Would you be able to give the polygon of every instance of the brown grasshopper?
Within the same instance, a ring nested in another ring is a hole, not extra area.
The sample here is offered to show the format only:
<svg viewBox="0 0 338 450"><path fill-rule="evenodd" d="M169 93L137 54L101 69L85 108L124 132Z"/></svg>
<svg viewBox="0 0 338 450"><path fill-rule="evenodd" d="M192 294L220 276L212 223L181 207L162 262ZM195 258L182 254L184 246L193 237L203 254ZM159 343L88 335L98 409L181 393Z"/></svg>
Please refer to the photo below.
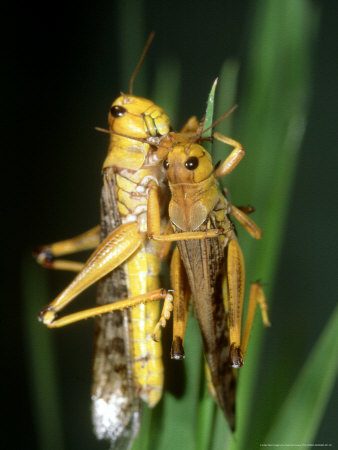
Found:
<svg viewBox="0 0 338 450"><path fill-rule="evenodd" d="M215 137L225 143L234 146L233 150L223 163L214 169L209 153L200 145L190 139L172 133L162 140L159 155L165 159L163 164L166 171L172 196L169 205L169 217L174 234L160 235L159 222L158 190L154 187L148 195L151 205L148 209L148 233L154 240L163 242L177 241L178 246L173 255L171 270L171 280L174 291L172 358L182 359L184 355L183 344L188 311L189 295L191 290L204 344L204 350L211 381L209 385L211 392L227 418L231 429L235 429L235 395L236 377L234 369L243 365L256 305L260 304L265 325L269 325L265 297L259 283L255 283L251 286L248 313L242 338L241 336L245 273L243 257L232 222L229 215L235 217L255 239L261 239L261 231L251 219L244 213L245 208L235 208L219 190L217 180L231 172L244 155L244 150L238 142L215 133ZM163 319L162 326L166 325Z"/></svg>

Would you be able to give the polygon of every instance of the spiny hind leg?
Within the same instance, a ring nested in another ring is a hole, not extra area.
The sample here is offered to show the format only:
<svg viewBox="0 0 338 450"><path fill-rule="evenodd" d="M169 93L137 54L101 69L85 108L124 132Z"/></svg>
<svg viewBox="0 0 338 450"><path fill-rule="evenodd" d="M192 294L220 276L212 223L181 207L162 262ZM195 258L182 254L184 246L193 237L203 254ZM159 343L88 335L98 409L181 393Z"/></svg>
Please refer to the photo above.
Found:
<svg viewBox="0 0 338 450"><path fill-rule="evenodd" d="M85 319L94 317L113 312L113 311L131 308L144 303L156 301L163 299L168 301L172 301L172 295L163 289L158 289L148 293L125 299L112 303L94 307L68 315L58 319L56 315L55 310L50 307L45 308L42 313L43 313L42 320L49 328L59 328Z"/></svg>
<svg viewBox="0 0 338 450"><path fill-rule="evenodd" d="M140 233L137 221L121 225L109 234L90 257L82 269L73 280L59 296L42 311L40 315L40 320L47 325L51 325L54 321L57 312L61 310L83 291L127 260L140 246L146 237L144 233Z"/></svg>
<svg viewBox="0 0 338 450"><path fill-rule="evenodd" d="M242 315L244 296L245 272L243 254L236 238L234 238L229 241L227 248L227 256L226 279L228 295L227 296L227 304L226 309L228 310L230 342L230 364L234 367L239 367L243 365L243 359L240 346L241 344L241 337Z"/></svg>
<svg viewBox="0 0 338 450"><path fill-rule="evenodd" d="M96 226L86 232L69 239L68 239L47 245L39 247L34 251L34 255L38 263L47 268L59 270L66 270L78 272L84 267L84 263L69 260L57 259L58 257L81 251L95 248L99 245L100 239L100 226Z"/></svg>

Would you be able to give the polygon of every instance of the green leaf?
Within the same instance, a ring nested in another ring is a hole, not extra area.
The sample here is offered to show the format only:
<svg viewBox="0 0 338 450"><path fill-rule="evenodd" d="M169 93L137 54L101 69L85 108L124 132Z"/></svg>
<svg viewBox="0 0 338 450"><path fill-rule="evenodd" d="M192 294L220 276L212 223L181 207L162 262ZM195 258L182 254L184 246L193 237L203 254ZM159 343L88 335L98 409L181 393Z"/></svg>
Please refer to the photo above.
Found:
<svg viewBox="0 0 338 450"><path fill-rule="evenodd" d="M266 436L265 443L274 444L278 444L282 443L291 444L309 443L313 442L330 395L337 377L338 371L338 307L336 307L304 366L293 386L280 411L272 428Z"/></svg>
<svg viewBox="0 0 338 450"><path fill-rule="evenodd" d="M230 59L225 61L222 65L219 80L218 95L216 105L217 103L215 118L217 119L232 108L236 104L236 100L238 91L237 87L238 81L239 66L238 62L232 59ZM216 126L216 130L221 133L227 136L231 136L234 118L236 117L237 111L236 111ZM226 153L225 145L215 141L214 145L219 148L220 152L223 156L224 160Z"/></svg>
<svg viewBox="0 0 338 450"><path fill-rule="evenodd" d="M156 99L156 104L164 108L170 118L176 129L179 127L175 123L175 119L177 116L178 111L179 89L179 82L181 75L181 68L179 62L174 59L173 59L160 62L156 68L156 74L153 92L152 93L151 99L155 101Z"/></svg>
<svg viewBox="0 0 338 450"><path fill-rule="evenodd" d="M217 130L241 142L247 151L243 161L224 182L230 190L234 204L253 204L257 211L253 218L264 231L262 242L255 242L238 227L239 239L245 255L248 281L261 277L267 282L266 293L271 305L278 259L283 243L283 232L290 201L300 145L306 121L307 107L311 86L311 69L310 60L316 28L312 2L305 0L277 2L258 0L251 3L250 22L241 24L241 35L249 35L242 42L238 110L228 119L217 126ZM187 356L184 362L169 361L169 350L164 351L166 383L174 381L183 390L178 394L167 384L165 397L153 411L145 408L143 428L134 447L161 449L182 448L195 450L232 448L238 450L254 447L266 437L275 439L284 432L287 437L289 423L295 428L302 422L295 414L298 409L299 392L311 391L307 375L311 372L320 352L316 350L316 356L311 356L302 373L285 404L276 422L273 414L267 414L264 403L255 401L255 393L261 381L259 374L261 363L259 351L264 333L260 319L255 322L244 368L240 370L237 412L238 429L232 439L221 411L216 408L205 387L201 359L201 339L196 320L189 318L185 347ZM52 388L57 372L53 361L49 364L51 349L46 347L51 333L35 322L35 314L50 296L43 292L45 282L28 268L24 278L26 302L27 333L25 337L31 356L31 370L36 378L32 390L36 396L35 413L40 419L39 430L48 429L41 438L40 448L51 448L51 435L56 448L61 435L57 419L58 395ZM115 70L121 74L121 83L111 88L128 91L128 81L141 53L147 34L147 24L153 19L142 4L119 2L120 13L115 25L121 57L119 61L113 61ZM136 95L147 96L147 86L155 86L155 96L149 97L168 111L175 124L180 97L180 80L192 76L194 68L180 69L173 58L162 60L159 51L156 65L151 65L148 57L136 79L134 89ZM329 358L321 365L323 381L319 376L319 368L315 370L311 384L314 399L312 416L306 418L306 438L317 429L330 391L334 373L332 358L337 352L330 348L331 353L322 353ZM213 102L207 107L219 117L235 103L239 65L237 61L229 60L222 64L216 111ZM214 143L216 161L225 159L228 149L222 144ZM289 357L290 348L286 348L281 344L280 360L284 363ZM45 398L53 407L47 416L44 409ZM264 384L271 386L268 369L264 375ZM113 37L113 25L104 37L106 41ZM55 416L52 423L47 423L52 411ZM218 52L219 64L224 60L224 55ZM39 336L31 325L45 333ZM274 326L268 330L269 338L273 336ZM326 344L318 344L320 349L326 346L330 338L325 338ZM44 298L36 300L37 306L32 299L39 295ZM181 104L185 102L187 93L183 93ZM47 387L43 386L47 379L52 381ZM173 50L166 48L165 57ZM43 286L37 294L35 286ZM238 51L232 48L231 53L237 55ZM208 61L200 60L206 68ZM74 435L83 431L74 429Z"/></svg>
<svg viewBox="0 0 338 450"><path fill-rule="evenodd" d="M264 288L269 303L271 306L274 279L276 275L277 263L283 243L283 235L306 119L310 90L310 73L309 58L313 37L317 29L312 6L306 1L269 2L262 0L256 3L255 13L252 18L252 28L248 60L243 62L246 70L243 78L245 87L240 98L238 111L235 115L235 135L230 137L240 140L246 150L246 156L234 173L228 177L227 182L234 204L252 204L257 209L253 218L263 231L262 242L256 242L244 231L238 227L239 239L245 258L247 278L247 289L250 281L261 279L268 285ZM256 317L248 348L245 365L240 372L240 384L237 397L238 407L238 426L235 439L230 448L238 450L253 447L259 443L272 421L272 415L266 416L264 409L264 403L255 401L255 386L262 382L258 377L261 362L259 353L264 334L273 336L274 330L273 325L268 331L264 331L260 318ZM285 348L281 358L289 358L289 349ZM266 380L270 379L267 372Z"/></svg>
<svg viewBox="0 0 338 450"><path fill-rule="evenodd" d="M208 97L204 124L204 129L210 128L213 122L214 109L215 99L215 95L218 82L218 78L217 77L214 81ZM210 129L203 134L204 137L210 137L212 133L212 130Z"/></svg>
<svg viewBox="0 0 338 450"><path fill-rule="evenodd" d="M37 321L37 313L49 298L46 279L46 273L33 259L30 253L24 257L22 267L22 282L23 294L25 346L26 346L27 363L29 367L29 373L30 391L32 395L31 401L34 406L34 413L37 430L38 448L42 450L47 448L53 450L63 450L63 434L61 422L61 409L58 385L58 373L52 334L49 330Z"/></svg>

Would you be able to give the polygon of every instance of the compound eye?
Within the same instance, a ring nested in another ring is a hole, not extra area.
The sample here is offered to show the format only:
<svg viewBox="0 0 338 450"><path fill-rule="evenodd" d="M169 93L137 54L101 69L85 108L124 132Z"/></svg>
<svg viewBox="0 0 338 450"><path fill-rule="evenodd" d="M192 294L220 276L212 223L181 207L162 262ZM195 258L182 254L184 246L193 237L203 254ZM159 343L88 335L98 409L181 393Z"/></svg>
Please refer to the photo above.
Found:
<svg viewBox="0 0 338 450"><path fill-rule="evenodd" d="M114 105L113 107L112 105L110 112L113 118L118 118L123 116L127 111L124 107L118 105Z"/></svg>
<svg viewBox="0 0 338 450"><path fill-rule="evenodd" d="M168 160L164 160L163 162L163 166L165 170L169 169L169 164Z"/></svg>
<svg viewBox="0 0 338 450"><path fill-rule="evenodd" d="M189 157L185 162L185 167L189 170L193 170L197 168L199 163L199 161L197 157Z"/></svg>

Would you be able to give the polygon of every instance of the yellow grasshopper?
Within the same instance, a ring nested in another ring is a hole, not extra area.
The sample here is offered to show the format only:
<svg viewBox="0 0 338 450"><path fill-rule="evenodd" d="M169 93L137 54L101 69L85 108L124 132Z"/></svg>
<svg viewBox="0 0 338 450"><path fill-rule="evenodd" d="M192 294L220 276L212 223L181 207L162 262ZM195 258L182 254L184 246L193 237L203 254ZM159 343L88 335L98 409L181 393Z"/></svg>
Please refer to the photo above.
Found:
<svg viewBox="0 0 338 450"><path fill-rule="evenodd" d="M172 352L172 357L178 359L184 357L183 343L187 318L189 299L191 291L202 335L206 360L211 383L209 385L211 392L227 418L231 429L235 429L235 396L236 376L233 368L242 367L257 301L260 304L265 325L269 325L265 298L259 283L255 283L251 286L248 313L242 338L241 336L245 273L243 257L232 222L229 215L235 217L255 239L261 239L261 231L242 209L234 207L219 190L217 180L231 172L244 155L244 150L238 142L215 133L215 137L235 148L220 166L213 168L210 154L200 145L194 141L201 140L198 135L194 140L172 133L162 140L158 155L163 158L172 197L169 206L169 217L174 234L160 235L158 189L154 186L149 193L148 224L148 233L154 240L165 242L177 241L179 247L174 251L171 267L171 281L174 292L173 318L174 322Z"/></svg>
<svg viewBox="0 0 338 450"><path fill-rule="evenodd" d="M159 302L139 304L127 310L119 300L137 296L136 300L148 292L156 300L172 296L160 289L159 276L160 259L158 245L147 239L147 209L149 186L156 184L162 206L160 214L163 227L167 221L169 192L162 161L157 157L157 147L151 146L152 138L156 142L171 130L170 121L164 110L149 100L132 95L132 82L153 36L151 36L130 82L130 95L121 94L112 104L108 118L110 138L108 153L103 165L103 186L101 196L101 220L100 225L77 237L42 247L36 251L37 260L46 267L78 272L75 278L57 298L40 313L40 320L49 327L59 327L86 316L81 312L55 320L57 313L90 285L98 280L97 306L90 315L102 314L107 311L118 310L96 318L92 397L93 403L93 419L96 435L100 438L110 439L113 445L128 447L139 431L141 399L152 408L162 396L163 381L162 346L150 338L159 315ZM58 259L63 255L91 248L97 248L86 263ZM119 304L117 308L109 309L110 304Z"/></svg>

